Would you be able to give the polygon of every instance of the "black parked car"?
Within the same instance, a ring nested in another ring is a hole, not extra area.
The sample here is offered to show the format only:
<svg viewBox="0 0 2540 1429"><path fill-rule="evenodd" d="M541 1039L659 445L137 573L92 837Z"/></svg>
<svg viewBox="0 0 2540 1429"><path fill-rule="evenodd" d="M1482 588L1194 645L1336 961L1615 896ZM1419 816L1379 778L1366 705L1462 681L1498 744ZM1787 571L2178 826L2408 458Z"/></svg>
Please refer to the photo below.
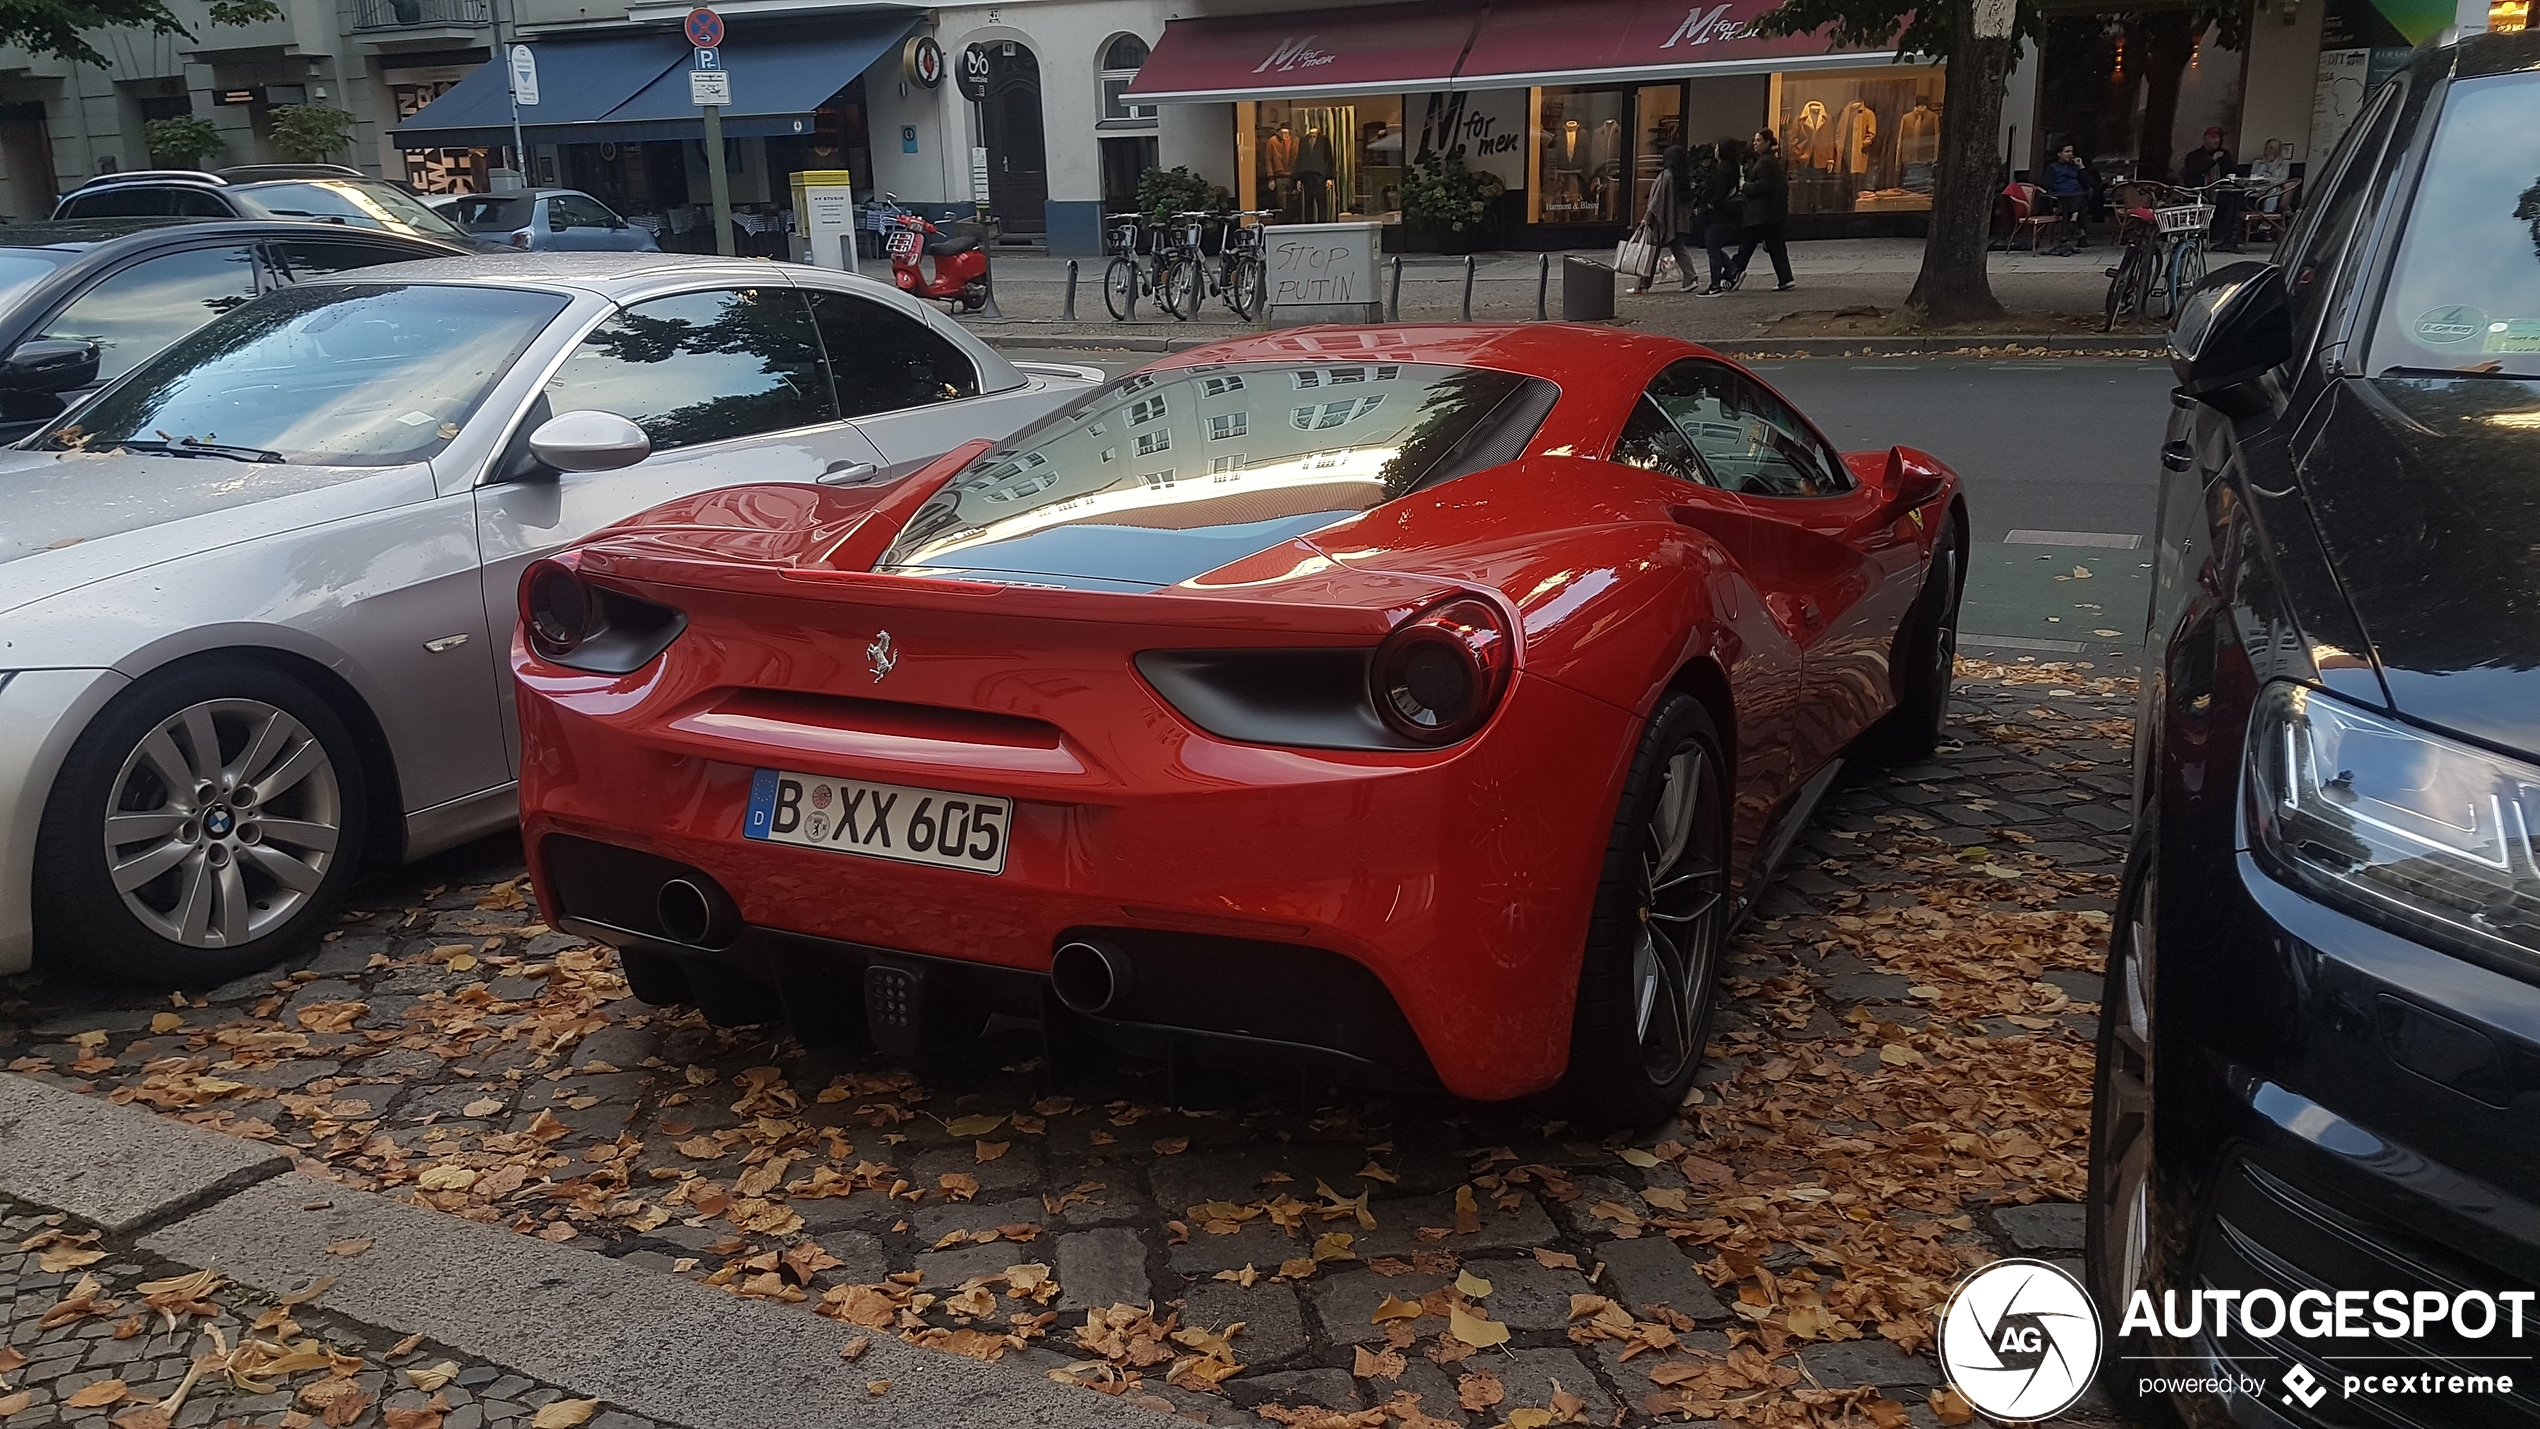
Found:
<svg viewBox="0 0 2540 1429"><path fill-rule="evenodd" d="M52 215L55 220L171 216L178 217L305 220L433 239L471 250L501 250L505 244L470 235L400 186L345 166L326 164L267 164L216 170L141 170L99 175L59 200Z"/></svg>
<svg viewBox="0 0 2540 1429"><path fill-rule="evenodd" d="M2234 1377L2230 1391L2166 1396L2194 1422L2251 1425L2540 1425L2540 1034L2540 33L2514 33L2424 48L2369 99L2274 259L2220 270L2184 304L2170 344L2181 383L2168 429L2137 753L2137 824L2103 995L2087 1259L2112 1346L2102 1383L2121 1403L2141 1398L2147 1377ZM2179 1296L2156 1330L2119 1333L2136 1289Z"/></svg>
<svg viewBox="0 0 2540 1429"><path fill-rule="evenodd" d="M300 280L374 265L457 255L458 247L426 238L283 222L190 222L179 219L127 218L0 227L0 383L0 440L13 440L65 410L67 403L128 371L179 338L258 294Z"/></svg>

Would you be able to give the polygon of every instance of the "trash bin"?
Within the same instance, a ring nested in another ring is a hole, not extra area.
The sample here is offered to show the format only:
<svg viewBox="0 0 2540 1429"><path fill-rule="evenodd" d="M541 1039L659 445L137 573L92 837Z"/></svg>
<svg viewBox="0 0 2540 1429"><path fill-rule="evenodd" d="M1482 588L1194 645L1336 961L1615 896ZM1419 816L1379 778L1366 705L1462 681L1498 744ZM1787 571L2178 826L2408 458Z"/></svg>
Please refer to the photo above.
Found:
<svg viewBox="0 0 2540 1429"><path fill-rule="evenodd" d="M1615 315L1616 271L1606 263L1565 255L1562 274L1561 317L1563 321L1592 321L1611 320Z"/></svg>

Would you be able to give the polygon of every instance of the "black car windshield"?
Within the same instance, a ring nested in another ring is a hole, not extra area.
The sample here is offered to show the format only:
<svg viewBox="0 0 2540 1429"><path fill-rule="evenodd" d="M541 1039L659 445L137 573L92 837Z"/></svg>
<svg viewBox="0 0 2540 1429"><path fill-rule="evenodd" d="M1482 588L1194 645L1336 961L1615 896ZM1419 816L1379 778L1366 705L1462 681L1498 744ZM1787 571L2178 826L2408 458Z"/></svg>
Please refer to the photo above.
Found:
<svg viewBox="0 0 2540 1429"><path fill-rule="evenodd" d="M878 565L883 569L1033 573L1061 583L1171 584L1481 465L1512 459L1550 404L1551 384L1497 370L1412 363L1324 359L1198 366L1132 375L1032 426L971 464L923 505Z"/></svg>
<svg viewBox="0 0 2540 1429"><path fill-rule="evenodd" d="M416 199L393 186L378 181L345 179L315 179L254 184L231 191L238 202L260 217L307 218L461 243L466 240L450 222Z"/></svg>
<svg viewBox="0 0 2540 1429"><path fill-rule="evenodd" d="M153 449L194 446L315 465L384 466L429 459L457 433L528 343L568 305L561 295L496 287L358 284L297 286L253 301L181 340L31 445Z"/></svg>
<svg viewBox="0 0 2540 1429"><path fill-rule="evenodd" d="M2375 329L2368 370L2378 373L2396 367L2540 376L2540 123L2540 74L2526 73L2463 81L2451 89L2397 257Z"/></svg>
<svg viewBox="0 0 2540 1429"><path fill-rule="evenodd" d="M33 248L0 248L0 310L13 306L26 291L81 255L75 251Z"/></svg>

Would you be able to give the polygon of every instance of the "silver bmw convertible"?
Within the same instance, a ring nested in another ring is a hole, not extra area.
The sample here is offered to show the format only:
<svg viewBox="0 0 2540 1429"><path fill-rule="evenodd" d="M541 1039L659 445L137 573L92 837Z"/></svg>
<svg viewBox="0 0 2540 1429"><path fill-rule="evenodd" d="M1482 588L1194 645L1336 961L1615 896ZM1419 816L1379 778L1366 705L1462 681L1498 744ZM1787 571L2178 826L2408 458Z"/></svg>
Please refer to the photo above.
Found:
<svg viewBox="0 0 2540 1429"><path fill-rule="evenodd" d="M612 520L695 490L750 481L864 482L978 436L1001 437L1099 383L1093 369L1010 363L940 315L884 285L812 268L669 255L438 259L270 293L194 333L0 458L0 974L26 969L37 947L121 975L201 986L266 966L321 933L352 877L497 830L513 819L517 752L507 660L520 569Z"/></svg>

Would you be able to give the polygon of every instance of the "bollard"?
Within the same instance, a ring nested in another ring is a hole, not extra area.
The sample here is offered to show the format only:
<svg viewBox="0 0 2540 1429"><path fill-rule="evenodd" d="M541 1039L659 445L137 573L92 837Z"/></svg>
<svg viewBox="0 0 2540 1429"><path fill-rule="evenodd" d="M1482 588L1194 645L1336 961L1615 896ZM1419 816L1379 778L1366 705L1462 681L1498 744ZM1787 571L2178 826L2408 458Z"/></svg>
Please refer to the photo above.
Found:
<svg viewBox="0 0 2540 1429"><path fill-rule="evenodd" d="M1392 260L1386 309L1386 322L1400 322L1399 299L1403 268L1402 258L1398 255Z"/></svg>
<svg viewBox="0 0 2540 1429"><path fill-rule="evenodd" d="M1549 275L1549 251L1539 253L1538 285L1535 306L1535 319L1540 322L1548 319L1547 303Z"/></svg>
<svg viewBox="0 0 2540 1429"><path fill-rule="evenodd" d="M1069 259L1067 266L1066 284L1061 317L1062 321L1072 323L1076 321L1076 298L1079 275L1079 265L1077 260Z"/></svg>
<svg viewBox="0 0 2540 1429"><path fill-rule="evenodd" d="M1476 269L1476 259L1468 254L1464 261L1463 285L1460 308L1460 321L1467 323L1472 322L1472 295Z"/></svg>
<svg viewBox="0 0 2540 1429"><path fill-rule="evenodd" d="M1001 231L1001 221L987 214L985 204L980 204L974 230L978 235L985 264L981 281L983 292L982 304L977 313L979 320L990 322L1003 322L1007 320L998 305L994 289L993 266L993 249L995 240Z"/></svg>

